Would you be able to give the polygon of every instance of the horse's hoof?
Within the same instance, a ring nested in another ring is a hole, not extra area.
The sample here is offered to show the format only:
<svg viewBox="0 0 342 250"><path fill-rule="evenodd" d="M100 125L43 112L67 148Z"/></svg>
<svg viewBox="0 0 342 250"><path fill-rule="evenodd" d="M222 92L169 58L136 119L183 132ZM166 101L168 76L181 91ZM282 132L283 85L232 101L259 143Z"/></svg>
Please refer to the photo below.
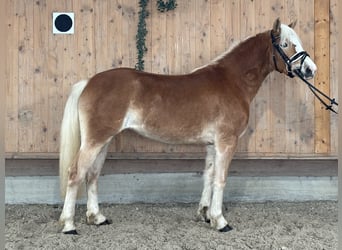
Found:
<svg viewBox="0 0 342 250"><path fill-rule="evenodd" d="M71 230L69 231L63 232L64 234L69 235L78 235L78 232L75 230Z"/></svg>
<svg viewBox="0 0 342 250"><path fill-rule="evenodd" d="M209 220L211 219L205 218L205 222L209 224L210 224L211 221Z"/></svg>
<svg viewBox="0 0 342 250"><path fill-rule="evenodd" d="M106 219L106 220L96 226L108 225L112 224L112 220Z"/></svg>
<svg viewBox="0 0 342 250"><path fill-rule="evenodd" d="M219 232L227 232L232 230L233 228L227 224L226 226L220 229L219 228Z"/></svg>

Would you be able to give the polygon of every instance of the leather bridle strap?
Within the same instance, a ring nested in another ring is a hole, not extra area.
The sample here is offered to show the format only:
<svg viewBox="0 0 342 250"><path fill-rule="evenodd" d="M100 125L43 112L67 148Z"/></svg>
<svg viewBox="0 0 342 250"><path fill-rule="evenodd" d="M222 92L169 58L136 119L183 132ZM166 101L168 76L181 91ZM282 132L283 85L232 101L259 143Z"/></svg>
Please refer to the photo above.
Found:
<svg viewBox="0 0 342 250"><path fill-rule="evenodd" d="M303 64L305 59L307 56L310 57L308 53L305 51L301 51L295 54L289 58L282 49L277 41L280 37L280 36L275 37L271 31L272 44L274 48L275 48L282 58L287 68L287 75L292 78L296 76L292 73L294 73L292 69L292 64L297 61L300 60L301 60L301 62L300 66L302 67ZM276 70L279 71L274 52L273 54L273 59L275 67Z"/></svg>
<svg viewBox="0 0 342 250"><path fill-rule="evenodd" d="M302 73L300 69L298 69L292 70L292 63L297 62L295 61L301 60L301 64L300 68L302 68L305 58L310 55L305 51L302 51L295 54L290 58L288 58L288 57L280 46L277 42L277 40L281 37L279 36L275 37L271 31L272 44L273 46L278 52L284 61L285 65L286 64L288 76L292 78L296 75L303 81L304 81L315 96L327 110L329 110L337 114L337 112L333 109L333 105L339 106L338 105L338 104L335 100L335 98L331 98L318 89L316 87L306 80ZM274 52L273 55L273 59L275 67L276 70L280 72L278 68L277 63ZM323 97L324 98L330 101L330 105L323 101Z"/></svg>

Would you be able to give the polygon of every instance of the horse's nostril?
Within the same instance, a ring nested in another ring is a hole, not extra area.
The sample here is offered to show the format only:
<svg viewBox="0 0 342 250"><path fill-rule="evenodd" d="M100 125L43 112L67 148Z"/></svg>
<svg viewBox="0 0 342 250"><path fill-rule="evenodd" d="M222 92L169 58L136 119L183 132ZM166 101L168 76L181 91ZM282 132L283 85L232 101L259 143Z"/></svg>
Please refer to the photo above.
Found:
<svg viewBox="0 0 342 250"><path fill-rule="evenodd" d="M307 76L312 76L313 72L312 71L310 68L306 68L305 73Z"/></svg>

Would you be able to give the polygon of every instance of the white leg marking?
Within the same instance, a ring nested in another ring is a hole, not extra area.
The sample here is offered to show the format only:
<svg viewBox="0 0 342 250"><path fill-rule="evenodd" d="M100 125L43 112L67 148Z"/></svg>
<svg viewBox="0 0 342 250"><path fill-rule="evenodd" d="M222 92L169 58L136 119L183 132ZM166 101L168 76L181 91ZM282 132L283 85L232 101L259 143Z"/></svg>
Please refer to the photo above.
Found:
<svg viewBox="0 0 342 250"><path fill-rule="evenodd" d="M229 166L235 151L237 139L236 138L228 141L230 143L223 143L228 146L222 146L223 142L221 145L216 145L215 169L213 185L213 192L211 204L209 211L211 225L218 230L222 229L229 224L227 222L222 214L222 210L223 196L224 188L226 184L226 180Z"/></svg>
<svg viewBox="0 0 342 250"><path fill-rule="evenodd" d="M63 225L64 222L64 227L62 231L62 232L66 232L71 231L76 229L74 224L75 206L77 195L78 186L76 185L70 186L68 185L66 193L66 196L64 204L62 213L60 217L60 221Z"/></svg>
<svg viewBox="0 0 342 250"><path fill-rule="evenodd" d="M207 145L207 153L203 178L204 178L204 186L200 202L198 211L198 215L201 216L206 222L209 218L208 214L211 202L212 197L213 179L214 175L215 155L215 150L213 145L209 145L208 147Z"/></svg>
<svg viewBox="0 0 342 250"><path fill-rule="evenodd" d="M62 213L60 217L60 222L65 224L62 232L67 232L76 229L74 223L75 207L77 196L77 192L80 185L84 181L86 174L93 164L99 151L100 151L100 147L92 148L82 148L82 146L78 155L76 176L75 176L71 180L69 176L65 200Z"/></svg>
<svg viewBox="0 0 342 250"><path fill-rule="evenodd" d="M88 181L87 185L88 191L87 212L86 213L87 219L87 223L89 224L93 224L98 225L106 221L106 217L101 214L99 209L98 198L98 178L104 162L106 157L107 150L109 143L108 144L104 146L100 153L99 153L92 169L90 169L90 173L88 173Z"/></svg>

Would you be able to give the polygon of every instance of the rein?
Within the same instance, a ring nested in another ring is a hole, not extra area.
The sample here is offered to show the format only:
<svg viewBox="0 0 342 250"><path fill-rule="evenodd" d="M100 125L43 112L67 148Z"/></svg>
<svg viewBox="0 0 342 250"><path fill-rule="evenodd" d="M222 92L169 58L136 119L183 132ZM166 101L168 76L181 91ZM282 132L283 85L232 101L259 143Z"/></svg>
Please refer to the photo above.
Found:
<svg viewBox="0 0 342 250"><path fill-rule="evenodd" d="M331 98L325 94L305 79L304 75L301 73L300 69L298 69L292 70L292 63L297 62L295 61L301 60L300 68L302 68L304 61L309 54L305 51L302 51L295 54L289 58L285 53L278 43L276 41L281 37L279 36L275 37L271 31L272 44L273 46L277 51L285 62L287 69L287 75L292 78L296 76L296 75L304 82L315 96L321 103L325 108L326 110L330 110L336 114L338 113L333 109L333 105L339 106L338 105L338 104L335 100L335 98ZM276 70L279 71L277 65L277 64L274 52L273 55L273 59L275 67ZM330 103L330 105L326 103L323 99L323 98L327 99Z"/></svg>

